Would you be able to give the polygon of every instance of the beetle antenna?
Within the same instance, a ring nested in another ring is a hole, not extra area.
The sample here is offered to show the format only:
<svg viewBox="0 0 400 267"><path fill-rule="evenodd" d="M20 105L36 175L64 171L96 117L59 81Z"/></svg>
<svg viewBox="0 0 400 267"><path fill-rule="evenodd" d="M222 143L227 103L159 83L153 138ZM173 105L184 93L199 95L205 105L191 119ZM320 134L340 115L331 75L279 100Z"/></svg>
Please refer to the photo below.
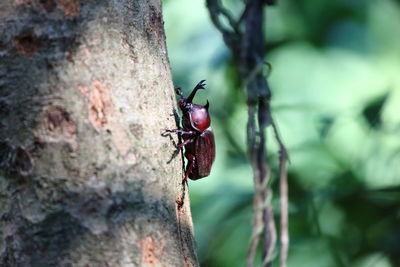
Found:
<svg viewBox="0 0 400 267"><path fill-rule="evenodd" d="M191 103L198 89L205 89L205 87L203 86L207 85L203 82L205 82L205 80L201 80L194 88L190 95L189 95L187 99L187 103Z"/></svg>

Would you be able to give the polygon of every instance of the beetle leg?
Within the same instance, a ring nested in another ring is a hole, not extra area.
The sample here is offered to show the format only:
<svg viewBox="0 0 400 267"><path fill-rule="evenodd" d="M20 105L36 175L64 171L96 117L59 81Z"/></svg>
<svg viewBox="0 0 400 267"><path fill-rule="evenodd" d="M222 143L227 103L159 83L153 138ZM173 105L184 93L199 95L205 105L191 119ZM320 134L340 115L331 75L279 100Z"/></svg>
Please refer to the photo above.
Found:
<svg viewBox="0 0 400 267"><path fill-rule="evenodd" d="M195 156L191 154L190 154L185 157L189 160L188 161L186 168L185 175L183 182L186 182L187 184L187 179L191 173L193 168L195 164Z"/></svg>
<svg viewBox="0 0 400 267"><path fill-rule="evenodd" d="M196 133L192 131L177 130L175 132L180 134L183 135L193 135Z"/></svg>
<svg viewBox="0 0 400 267"><path fill-rule="evenodd" d="M176 146L174 142L174 144L176 147L177 148L172 155L170 159L167 163L170 163L179 153L181 148L190 143L194 141L194 139L188 139L183 142L177 145Z"/></svg>
<svg viewBox="0 0 400 267"><path fill-rule="evenodd" d="M205 87L203 86L207 85L203 82L205 82L205 80L201 80L194 88L191 93L186 99L186 103L192 103L192 101L198 89L205 89Z"/></svg>
<svg viewBox="0 0 400 267"><path fill-rule="evenodd" d="M190 143L194 141L194 139L188 139L183 142L179 144L178 145L179 148L181 148Z"/></svg>
<svg viewBox="0 0 400 267"><path fill-rule="evenodd" d="M169 130L167 129L164 131L167 132L177 133L181 135L192 135L196 132L190 131L186 131L178 129Z"/></svg>

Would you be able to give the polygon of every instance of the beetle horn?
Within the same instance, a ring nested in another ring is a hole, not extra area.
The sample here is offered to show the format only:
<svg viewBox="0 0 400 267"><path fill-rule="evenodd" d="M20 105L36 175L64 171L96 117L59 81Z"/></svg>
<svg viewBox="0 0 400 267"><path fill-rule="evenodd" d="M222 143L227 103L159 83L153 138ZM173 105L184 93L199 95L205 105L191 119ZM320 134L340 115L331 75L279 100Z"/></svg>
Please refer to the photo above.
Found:
<svg viewBox="0 0 400 267"><path fill-rule="evenodd" d="M205 106L204 106L207 111L208 111L209 107L209 103L208 98Z"/></svg>
<svg viewBox="0 0 400 267"><path fill-rule="evenodd" d="M187 103L191 103L198 89L205 89L205 87L203 87L207 84L204 84L205 80L201 80L194 88L190 95L189 95L187 99Z"/></svg>

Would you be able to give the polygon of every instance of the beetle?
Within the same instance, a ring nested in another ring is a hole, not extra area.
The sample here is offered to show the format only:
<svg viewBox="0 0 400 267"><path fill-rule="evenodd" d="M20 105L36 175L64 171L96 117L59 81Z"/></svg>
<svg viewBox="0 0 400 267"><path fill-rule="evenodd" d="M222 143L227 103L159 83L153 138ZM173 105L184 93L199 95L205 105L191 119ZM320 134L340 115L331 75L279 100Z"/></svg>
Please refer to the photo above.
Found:
<svg viewBox="0 0 400 267"><path fill-rule="evenodd" d="M185 176L183 182L187 182L187 178L195 180L208 176L215 158L215 141L213 132L210 126L211 120L208 110L209 108L209 100L204 106L192 103L194 97L199 89L205 89L205 80L201 80L194 88L191 93L186 99L179 88L176 89L176 93L181 97L178 101L178 106L182 113L182 129L168 130L168 132L173 132L177 133L182 137L183 141L182 143L178 144L178 148L185 147L185 156L188 161L185 170Z"/></svg>

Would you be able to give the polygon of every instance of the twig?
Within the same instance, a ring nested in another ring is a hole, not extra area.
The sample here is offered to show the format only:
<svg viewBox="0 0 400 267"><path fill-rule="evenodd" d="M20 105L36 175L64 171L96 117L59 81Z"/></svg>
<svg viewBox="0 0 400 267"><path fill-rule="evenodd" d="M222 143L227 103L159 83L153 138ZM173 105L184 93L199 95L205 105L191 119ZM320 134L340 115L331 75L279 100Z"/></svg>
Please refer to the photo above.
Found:
<svg viewBox="0 0 400 267"><path fill-rule="evenodd" d="M289 244L288 218L288 193L287 170L287 162L289 159L287 151L281 139L276 125L272 119L272 127L274 132L275 138L279 146L279 151L280 155L279 160L279 168L280 190L280 214L281 212L280 221L281 234L280 239L280 267L286 267L286 263L288 254Z"/></svg>
<svg viewBox="0 0 400 267"><path fill-rule="evenodd" d="M270 106L270 88L262 70L264 65L265 43L263 32L263 4L274 4L274 0L245 0L245 9L238 20L234 21L230 14L221 4L219 0L206 0L212 22L221 33L227 46L232 50L232 54L239 71L241 81L246 89L248 112L247 135L247 145L249 156L253 171L255 193L253 205L254 213L252 234L248 251L247 262L248 267L253 267L257 248L263 233L263 266L271 266L272 256L276 240L276 233L272 207L269 201L271 199L269 186L270 182L270 168L266 161L266 145L265 128L272 124L275 129L271 115ZM280 166L280 173L281 181L286 187L281 187L283 195L281 211L287 210L286 151L276 131L275 135L281 151ZM286 226L284 232L285 237L281 241L285 250L281 253L281 262L286 262L288 246L287 220L287 212L282 218L281 225ZM229 22L231 29L226 28L220 20L222 14ZM244 31L240 32L240 25L244 23Z"/></svg>
<svg viewBox="0 0 400 267"><path fill-rule="evenodd" d="M219 0L206 0L207 7L209 11L211 19L216 28L222 33L225 42L230 49L235 53L240 53L240 35L241 35L239 27L239 22L234 20L230 13L222 6ZM229 23L231 29L226 28L223 24L221 20L221 15L225 16Z"/></svg>
<svg viewBox="0 0 400 267"><path fill-rule="evenodd" d="M265 42L262 29L263 17L263 3L259 0L249 0L247 2L245 15L243 17L244 26L245 30L241 42L241 52L240 57L241 65L241 79L245 82L247 91L247 104L249 109L248 118L248 134L247 132L249 156L252 163L256 194L255 198L258 205L254 211L255 222L260 222L258 218L261 212L262 217L260 225L255 225L256 229L252 232L256 234L259 227L263 227L263 266L271 266L272 253L275 246L275 231L272 208L267 201L269 198L269 177L270 169L265 160L266 155L265 151L265 129L270 123L270 115L269 103L270 89L262 71L262 64L265 52L264 50ZM253 238L252 246L249 249L247 264L248 267L253 266L257 239ZM258 118L258 124L255 124L256 113Z"/></svg>

